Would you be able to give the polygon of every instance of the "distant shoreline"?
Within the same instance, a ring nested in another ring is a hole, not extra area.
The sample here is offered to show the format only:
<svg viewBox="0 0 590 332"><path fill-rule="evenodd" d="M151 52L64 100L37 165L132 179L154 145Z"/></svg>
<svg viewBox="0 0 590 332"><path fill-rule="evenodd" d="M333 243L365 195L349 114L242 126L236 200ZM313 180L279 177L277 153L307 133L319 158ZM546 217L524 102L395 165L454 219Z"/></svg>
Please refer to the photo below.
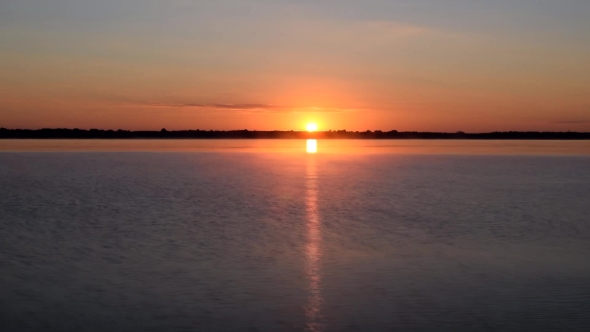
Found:
<svg viewBox="0 0 590 332"><path fill-rule="evenodd" d="M239 130L220 131L208 130L190 130L170 131L163 129L159 131L100 130L96 129L85 130L81 129L65 129L61 128L32 130L26 129L12 129L0 128L0 139L457 139L490 140L590 140L590 132L519 132L515 131L499 132L473 133L457 132L453 133L439 132L399 132L395 130L389 131L348 131L344 130L311 132L303 131L261 131Z"/></svg>

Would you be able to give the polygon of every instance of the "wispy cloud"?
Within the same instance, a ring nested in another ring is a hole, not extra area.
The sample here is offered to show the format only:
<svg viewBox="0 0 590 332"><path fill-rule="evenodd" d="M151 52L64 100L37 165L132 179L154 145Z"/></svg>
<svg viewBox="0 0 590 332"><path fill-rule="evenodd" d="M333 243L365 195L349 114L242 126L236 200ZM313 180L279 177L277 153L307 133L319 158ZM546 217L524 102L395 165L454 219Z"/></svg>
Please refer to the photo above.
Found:
<svg viewBox="0 0 590 332"><path fill-rule="evenodd" d="M295 108L291 109L295 112L351 112L367 110L368 109L360 108L331 108L317 107L313 106L311 107Z"/></svg>
<svg viewBox="0 0 590 332"><path fill-rule="evenodd" d="M207 110L227 110L251 113L266 113L273 112L284 113L299 112L303 113L308 112L351 112L363 110L358 108L323 107L312 106L308 107L292 107L283 105L279 105L258 103L242 103L238 104L228 103L214 103L210 104L204 103L168 103L154 102L152 103L130 103L129 105L133 107L159 108L170 109L184 109Z"/></svg>
<svg viewBox="0 0 590 332"><path fill-rule="evenodd" d="M590 123L590 120L566 120L562 121L555 121L551 123L558 124L585 124Z"/></svg>

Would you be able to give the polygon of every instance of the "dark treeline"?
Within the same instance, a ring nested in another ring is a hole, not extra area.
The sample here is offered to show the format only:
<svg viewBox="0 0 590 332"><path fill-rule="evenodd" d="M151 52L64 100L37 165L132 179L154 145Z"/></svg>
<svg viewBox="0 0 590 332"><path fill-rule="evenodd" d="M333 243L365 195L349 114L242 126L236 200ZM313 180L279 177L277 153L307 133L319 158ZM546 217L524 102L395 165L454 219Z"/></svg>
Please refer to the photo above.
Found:
<svg viewBox="0 0 590 332"><path fill-rule="evenodd" d="M261 131L239 130L222 131L204 130L192 130L170 131L163 129L159 131L102 130L96 129L85 130L79 129L40 129L36 130L0 128L0 138L25 139L303 139L307 138L330 139L534 139L573 140L590 139L590 132L519 132L513 131L505 132L471 133L457 132L453 133L431 132L399 132L395 130L389 131L350 131L342 130L317 132L295 131Z"/></svg>

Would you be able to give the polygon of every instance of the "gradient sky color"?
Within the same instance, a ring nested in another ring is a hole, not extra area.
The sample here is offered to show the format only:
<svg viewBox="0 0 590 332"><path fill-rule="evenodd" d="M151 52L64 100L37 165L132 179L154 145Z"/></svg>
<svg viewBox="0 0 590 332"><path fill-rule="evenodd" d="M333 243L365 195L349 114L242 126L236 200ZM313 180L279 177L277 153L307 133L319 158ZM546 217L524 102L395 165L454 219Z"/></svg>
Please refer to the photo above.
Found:
<svg viewBox="0 0 590 332"><path fill-rule="evenodd" d="M562 130L590 131L590 0L314 0L233 0L1 0L0 5L0 127L17 128L68 127L114 129L205 129L304 130L307 122L318 122L319 129L451 131Z"/></svg>

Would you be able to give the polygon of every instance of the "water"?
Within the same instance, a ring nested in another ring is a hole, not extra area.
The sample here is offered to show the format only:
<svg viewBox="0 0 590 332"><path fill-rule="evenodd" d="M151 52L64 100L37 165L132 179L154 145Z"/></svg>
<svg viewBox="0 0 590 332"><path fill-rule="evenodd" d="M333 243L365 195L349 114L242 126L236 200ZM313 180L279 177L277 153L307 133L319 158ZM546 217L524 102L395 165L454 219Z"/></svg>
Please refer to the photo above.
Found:
<svg viewBox="0 0 590 332"><path fill-rule="evenodd" d="M590 324L590 144L585 142L537 142L345 141L317 142L317 153L305 153L305 141L0 141L0 196L0 331L501 331L588 331Z"/></svg>

